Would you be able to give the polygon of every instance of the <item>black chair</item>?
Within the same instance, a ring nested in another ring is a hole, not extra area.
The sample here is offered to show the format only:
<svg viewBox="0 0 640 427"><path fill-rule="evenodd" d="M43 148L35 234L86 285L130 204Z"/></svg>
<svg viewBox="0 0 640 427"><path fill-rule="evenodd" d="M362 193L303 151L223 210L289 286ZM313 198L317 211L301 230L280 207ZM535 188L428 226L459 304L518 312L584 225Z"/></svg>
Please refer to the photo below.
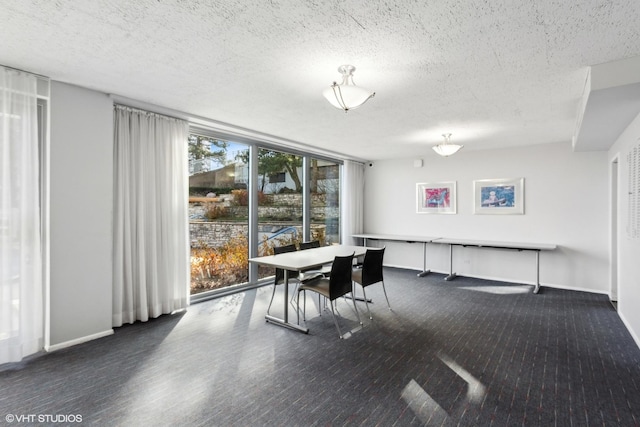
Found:
<svg viewBox="0 0 640 427"><path fill-rule="evenodd" d="M303 270L299 272L296 272L296 277L298 284L294 290L291 297L290 303L293 304L295 296L297 292L297 288L299 284L320 277L324 276L330 272L330 266L327 270L323 269L320 270L316 268ZM320 247L320 241L311 241L309 242L301 242L298 249L303 250ZM289 278L295 277L290 274Z"/></svg>
<svg viewBox="0 0 640 427"><path fill-rule="evenodd" d="M331 269L331 264L324 266L320 269L316 268L307 270L303 270L302 275L303 276L302 280L306 280L306 275L309 278L315 278L312 276L326 275L330 273ZM300 250L304 250L314 248L318 248L321 246L319 240L316 240L307 242L302 242L298 245Z"/></svg>
<svg viewBox="0 0 640 427"><path fill-rule="evenodd" d="M320 246L320 241L316 240L313 241L303 242L302 241L299 245L299 249L302 250L304 250L312 248L319 248Z"/></svg>
<svg viewBox="0 0 640 427"><path fill-rule="evenodd" d="M300 278L301 282L313 279L317 277L329 274L331 270L331 265L327 266L324 266L320 269L316 268L304 270L301 271ZM316 240L312 241L306 242L301 242L299 245L299 250L304 250L321 247L320 242L321 241Z"/></svg>
<svg viewBox="0 0 640 427"><path fill-rule="evenodd" d="M335 304L335 300L353 291L353 283L351 279L352 273L352 269L354 254L347 256L335 256L329 277L321 277L311 281L303 283L299 286L297 296L297 302L299 307L300 292L305 292L303 306L303 319L306 320L306 291L311 291L323 296L329 300L332 316L340 338L344 338L337 321L334 308ZM352 297L353 304L359 323L362 324L355 302ZM299 322L299 309L298 311L298 324Z"/></svg>
<svg viewBox="0 0 640 427"><path fill-rule="evenodd" d="M284 283L284 269L276 268L272 295L267 311L268 315L274 298L277 285ZM286 245L278 247L274 247L274 255L283 253L294 252L297 250L295 244ZM298 271L288 270L288 274L289 280L298 280Z"/></svg>
<svg viewBox="0 0 640 427"><path fill-rule="evenodd" d="M354 269L352 275L352 280L362 286L364 298L370 320L372 319L367 300L365 288L373 284L380 282L382 283L384 293L389 309L391 309L384 284L383 271L383 260L385 248L384 247L379 249L367 249L365 254L363 263L361 268Z"/></svg>

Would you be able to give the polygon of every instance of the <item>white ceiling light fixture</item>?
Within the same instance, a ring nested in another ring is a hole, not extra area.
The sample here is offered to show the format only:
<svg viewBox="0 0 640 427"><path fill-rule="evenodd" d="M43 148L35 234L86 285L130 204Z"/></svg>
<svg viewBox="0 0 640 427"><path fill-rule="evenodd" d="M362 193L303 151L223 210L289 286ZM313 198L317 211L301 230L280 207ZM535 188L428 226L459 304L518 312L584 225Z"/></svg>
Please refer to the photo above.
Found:
<svg viewBox="0 0 640 427"><path fill-rule="evenodd" d="M450 140L451 134L450 133L441 135L444 137L444 142L440 144L436 145L432 147L435 152L441 156L446 157L454 154L460 150L464 145L452 144L451 145Z"/></svg>
<svg viewBox="0 0 640 427"><path fill-rule="evenodd" d="M375 92L370 91L361 87L356 86L353 80L353 73L356 68L351 65L342 65L337 69L342 75L342 83L333 82L331 86L323 91L323 96L335 107L343 110L347 112L360 106L371 98L375 96Z"/></svg>

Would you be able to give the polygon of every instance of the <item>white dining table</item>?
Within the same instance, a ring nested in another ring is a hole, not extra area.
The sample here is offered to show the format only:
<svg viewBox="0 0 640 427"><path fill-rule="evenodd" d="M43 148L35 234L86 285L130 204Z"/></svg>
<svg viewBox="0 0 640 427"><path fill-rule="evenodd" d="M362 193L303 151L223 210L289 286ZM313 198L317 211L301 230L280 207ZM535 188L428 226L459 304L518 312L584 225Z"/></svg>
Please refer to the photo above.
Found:
<svg viewBox="0 0 640 427"><path fill-rule="evenodd" d="M364 246L367 246L367 240L403 241L409 243L414 243L418 242L422 243L423 249L423 268L421 272L417 274L420 277L424 277L431 272L427 267L427 244L439 239L439 237L415 235L398 235L386 234L364 233L359 234L353 234L352 237L357 238L362 238L364 242Z"/></svg>
<svg viewBox="0 0 640 427"><path fill-rule="evenodd" d="M453 280L457 275L453 270L453 246L511 250L524 251L533 251L535 254L535 260L536 278L533 293L538 294L540 287L540 251L551 251L557 248L556 244L544 243L510 242L504 242L487 240L456 239L443 237L443 238L434 239L432 243L444 244L448 244L450 256L449 265L449 273L444 280L449 281Z"/></svg>
<svg viewBox="0 0 640 427"><path fill-rule="evenodd" d="M332 263L336 256L347 256L352 254L356 257L363 256L366 252L367 248L363 246L339 245L332 245L298 251L272 255L250 258L249 262L259 265L284 269L284 278L283 317L279 318L269 314L265 314L266 321L274 324L307 333L309 329L298 324L289 322L289 298L288 291L289 271L296 271L300 272L327 264Z"/></svg>

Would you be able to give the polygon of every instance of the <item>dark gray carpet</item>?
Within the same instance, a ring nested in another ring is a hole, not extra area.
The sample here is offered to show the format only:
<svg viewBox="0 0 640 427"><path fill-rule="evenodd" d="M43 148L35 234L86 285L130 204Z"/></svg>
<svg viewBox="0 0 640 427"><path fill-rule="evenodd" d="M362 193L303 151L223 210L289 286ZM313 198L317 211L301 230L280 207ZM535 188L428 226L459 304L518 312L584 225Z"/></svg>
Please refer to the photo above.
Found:
<svg viewBox="0 0 640 427"><path fill-rule="evenodd" d="M605 296L546 288L538 295L531 294L531 286L510 285L461 277L446 283L438 273L419 279L412 270L385 269L387 289L394 312L388 310L379 284L368 288L374 320L345 340L339 340L329 313L319 317L310 295L307 305L309 336L264 322L271 286L191 306L187 312L117 329L112 336L53 353L33 356L20 363L0 366L0 425L41 425L46 423L6 423L6 415L82 415L82 425L127 426L399 426L410 425L517 426L574 426L605 425L638 426L640 421L640 351ZM341 326L356 327L355 316L347 301L339 300ZM282 306L277 294L273 312L278 313ZM48 423L54 425L75 425L71 423Z"/></svg>

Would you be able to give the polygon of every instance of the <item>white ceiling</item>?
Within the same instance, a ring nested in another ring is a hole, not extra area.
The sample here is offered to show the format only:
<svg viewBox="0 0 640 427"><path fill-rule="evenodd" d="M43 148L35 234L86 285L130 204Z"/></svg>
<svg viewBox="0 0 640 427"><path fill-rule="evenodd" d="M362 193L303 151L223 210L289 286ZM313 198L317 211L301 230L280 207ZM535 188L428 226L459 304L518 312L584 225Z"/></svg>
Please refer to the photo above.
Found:
<svg viewBox="0 0 640 427"><path fill-rule="evenodd" d="M269 0L0 0L1 35L0 64L41 74L51 78L212 119L362 159L436 156L429 147L442 140L441 133L453 133L452 142L465 144L464 151L572 141L589 66L640 55L640 1L498 0L456 1L398 0ZM376 97L346 114L330 106L320 92L338 78L337 66L344 64L356 65L355 83L375 91Z"/></svg>
<svg viewBox="0 0 640 427"><path fill-rule="evenodd" d="M590 68L578 114L578 121L574 139L574 150L582 151L607 150L640 111L640 57L634 57L597 65Z"/></svg>

